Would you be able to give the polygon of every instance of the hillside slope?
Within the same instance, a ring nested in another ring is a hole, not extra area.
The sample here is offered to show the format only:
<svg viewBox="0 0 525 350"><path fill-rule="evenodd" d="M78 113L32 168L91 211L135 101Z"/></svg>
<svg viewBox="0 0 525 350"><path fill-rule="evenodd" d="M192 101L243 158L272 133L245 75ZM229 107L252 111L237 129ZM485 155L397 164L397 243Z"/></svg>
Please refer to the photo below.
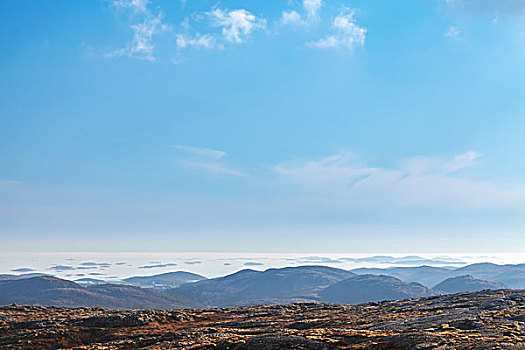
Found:
<svg viewBox="0 0 525 350"><path fill-rule="evenodd" d="M121 309L128 308L153 308L162 309L201 306L187 298L180 298L155 291L132 286L107 284L91 286L85 288L74 282L46 276L47 277L35 277L24 279L0 281L0 305L18 304L52 306L79 307L91 307L96 306Z"/></svg>
<svg viewBox="0 0 525 350"><path fill-rule="evenodd" d="M418 283L410 283L404 282L396 278L389 276L368 274L356 276L350 278L336 283L321 291L320 295L323 301L328 302L346 304L358 304L366 302L370 302L411 298L417 298L435 295L436 293L430 289Z"/></svg>
<svg viewBox="0 0 525 350"><path fill-rule="evenodd" d="M489 289L504 289L505 287L502 283L477 279L472 276L468 275L461 275L463 276L452 277L445 280L436 285L433 289L441 292L448 293L454 293L474 291L479 291Z"/></svg>

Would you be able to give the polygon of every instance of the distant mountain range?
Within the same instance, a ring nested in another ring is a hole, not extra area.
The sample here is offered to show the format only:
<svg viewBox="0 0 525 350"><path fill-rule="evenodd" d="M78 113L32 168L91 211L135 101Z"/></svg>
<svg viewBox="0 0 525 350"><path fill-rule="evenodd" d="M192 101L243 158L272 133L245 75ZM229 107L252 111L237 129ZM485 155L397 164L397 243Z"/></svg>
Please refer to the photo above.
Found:
<svg viewBox="0 0 525 350"><path fill-rule="evenodd" d="M50 276L52 275L41 273L24 273L26 274L21 274L17 275L13 274L0 274L0 280L7 280L26 279L31 277L46 276Z"/></svg>
<svg viewBox="0 0 525 350"><path fill-rule="evenodd" d="M380 268L362 268L351 270L353 272L361 275L365 274L384 275L395 277L406 282L415 282L420 283L428 287L433 286L451 276L451 272L449 269L429 266L419 266L417 267L404 267Z"/></svg>
<svg viewBox="0 0 525 350"><path fill-rule="evenodd" d="M116 284L96 279L81 279L78 283L49 276L0 275L0 305L7 305L12 303L37 305L78 307L83 306L100 306L106 308L144 308L163 309L193 307L221 307L260 304L281 304L295 302L322 302L355 304L374 301L424 297L439 294L525 286L524 280L525 265L476 264L456 269L424 266L416 267L398 267L387 269L359 269L351 271L323 266L310 266L290 267L260 271L247 269L222 277L208 279L196 274L179 271L159 275L130 277Z"/></svg>
<svg viewBox="0 0 525 350"><path fill-rule="evenodd" d="M186 283L193 282L201 281L206 279L206 277L193 273L182 271L173 272L167 273L151 276L146 276L132 277L124 279L123 278L123 282L133 285L149 288L151 287L162 288L174 288Z"/></svg>
<svg viewBox="0 0 525 350"><path fill-rule="evenodd" d="M133 286L109 284L83 287L74 282L47 276L22 279L0 281L0 305L8 305L13 303L29 305L76 307L91 307L98 306L106 308L119 309L147 308L158 309L169 309L193 306L198 307L203 304L183 298L161 293L152 289L146 289Z"/></svg>
<svg viewBox="0 0 525 350"><path fill-rule="evenodd" d="M170 291L175 294L194 298L201 301L210 306L222 306L243 305L261 303L277 303L299 301L309 301L318 299L318 292L334 283L357 275L345 270L322 266L304 266L300 267L290 267L278 269L269 269L262 272L248 269L223 277L206 280L181 286Z"/></svg>
<svg viewBox="0 0 525 350"><path fill-rule="evenodd" d="M508 288L519 289L525 289L525 264L520 264L514 265L510 264L504 265L499 265L491 263L477 263L454 269L427 266L411 267L397 267L381 269L379 268L362 268L351 270L353 272L359 274L381 274L395 277L407 282L417 282L429 287L433 286L448 278L469 275L475 278L487 281L495 281L500 283Z"/></svg>

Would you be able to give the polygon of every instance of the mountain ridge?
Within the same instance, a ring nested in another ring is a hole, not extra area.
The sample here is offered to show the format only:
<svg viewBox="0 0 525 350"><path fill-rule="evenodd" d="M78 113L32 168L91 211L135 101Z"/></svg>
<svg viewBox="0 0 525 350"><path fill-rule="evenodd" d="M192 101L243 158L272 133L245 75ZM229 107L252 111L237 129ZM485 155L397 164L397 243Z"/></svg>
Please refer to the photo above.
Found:
<svg viewBox="0 0 525 350"><path fill-rule="evenodd" d="M144 287L153 287L172 288L187 283L207 279L203 276L198 274L184 271L174 271L165 273L148 276L132 276L121 280L124 282L133 285Z"/></svg>
<svg viewBox="0 0 525 350"><path fill-rule="evenodd" d="M139 287L113 284L103 284L84 287L74 282L55 277L43 276L24 279L0 281L0 305L8 305L14 303L20 304L50 306L77 307L89 307L96 306L119 309L144 308L153 308L166 309L201 305L188 298L180 298L176 296L164 294L157 291L145 289Z"/></svg>

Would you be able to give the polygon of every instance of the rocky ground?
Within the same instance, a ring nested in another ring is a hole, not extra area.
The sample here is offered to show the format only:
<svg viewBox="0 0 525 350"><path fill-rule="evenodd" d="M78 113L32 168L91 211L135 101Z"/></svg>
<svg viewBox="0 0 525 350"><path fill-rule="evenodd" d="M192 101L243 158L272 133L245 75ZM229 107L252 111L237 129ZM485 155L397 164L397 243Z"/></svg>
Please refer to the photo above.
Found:
<svg viewBox="0 0 525 350"><path fill-rule="evenodd" d="M356 306L325 304L298 304L258 306L223 309L192 309L165 311L149 310L106 310L98 308L66 308L14 306L0 308L0 349L50 349L63 348L88 349L302 349L525 349L525 291L501 290L439 296L426 298L363 304Z"/></svg>

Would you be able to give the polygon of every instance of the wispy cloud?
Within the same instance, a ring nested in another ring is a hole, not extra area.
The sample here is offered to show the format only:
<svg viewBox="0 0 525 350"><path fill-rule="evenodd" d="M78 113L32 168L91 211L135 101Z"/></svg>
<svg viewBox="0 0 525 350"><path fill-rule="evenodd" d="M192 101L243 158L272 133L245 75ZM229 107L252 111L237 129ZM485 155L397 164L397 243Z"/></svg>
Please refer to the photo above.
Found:
<svg viewBox="0 0 525 350"><path fill-rule="evenodd" d="M192 15L198 22L206 20L206 25L216 28L220 28L220 33L215 29L210 29L210 32L205 34L193 33L190 24L190 17L186 17L180 26L184 33L180 33L176 35L176 44L179 51L190 47L198 49L224 49L226 43L235 44L240 44L245 42L254 31L267 29L266 19L259 18L250 12L244 9L226 10L217 8L211 11ZM171 61L178 64L182 62L182 58L180 53Z"/></svg>
<svg viewBox="0 0 525 350"><path fill-rule="evenodd" d="M179 49L183 49L189 47L199 48L204 49L223 48L223 44L218 44L214 36L208 34L204 35L197 34L192 37L188 37L182 34L177 34L176 39L176 44Z"/></svg>
<svg viewBox="0 0 525 350"><path fill-rule="evenodd" d="M216 9L207 13L207 14L211 20L211 26L220 27L225 40L234 43L242 43L249 37L251 33L257 30L264 30L266 27L266 20L255 16L250 12L244 9L228 10Z"/></svg>
<svg viewBox="0 0 525 350"><path fill-rule="evenodd" d="M352 156L344 153L335 155L319 160L311 160L279 163L274 168L275 172L295 185L304 196L310 193L312 197L336 203L363 208L368 207L395 206L399 207L416 205L425 206L445 206L468 210L472 209L514 206L525 199L525 192L516 188L508 188L486 181L473 180L456 175L460 170L473 166L480 155L476 152L470 151L448 159L427 157L414 157L401 162L400 167L392 168L371 167L356 162Z"/></svg>
<svg viewBox="0 0 525 350"><path fill-rule="evenodd" d="M318 15L319 10L320 10L322 5L322 1L320 0L303 0L303 6L309 19L316 18Z"/></svg>
<svg viewBox="0 0 525 350"><path fill-rule="evenodd" d="M136 13L144 13L148 11L149 0L115 0L113 1L112 1L111 5L119 9L130 9Z"/></svg>
<svg viewBox="0 0 525 350"><path fill-rule="evenodd" d="M426 174L430 173L439 174L450 174L466 168L474 166L476 162L481 156L479 153L473 151L469 151L462 154L454 156L452 159L448 159L428 157L413 157L408 159L403 162L403 170L410 174Z"/></svg>
<svg viewBox="0 0 525 350"><path fill-rule="evenodd" d="M175 146L175 147L180 150L193 157L184 159L181 161L186 167L201 170L210 173L240 177L247 175L242 171L228 165L222 159L227 155L226 152L206 148L178 145Z"/></svg>
<svg viewBox="0 0 525 350"><path fill-rule="evenodd" d="M184 161L184 164L189 167L196 169L203 170L210 173L235 176L236 177L242 177L246 175L245 173L241 171L221 163L216 162L204 161Z"/></svg>
<svg viewBox="0 0 525 350"><path fill-rule="evenodd" d="M357 180L371 175L380 170L380 169L363 166L353 161L354 157L352 153L348 152L337 154L318 160L309 160L286 162L280 163L274 166L274 171L278 174L291 178L298 183L308 186L323 186L326 184L343 182L347 184L353 183Z"/></svg>
<svg viewBox="0 0 525 350"><path fill-rule="evenodd" d="M473 151L468 151L468 152L456 156L451 160L444 163L444 168L447 173L451 173L455 172L464 168L470 167L474 165L476 160L481 157L481 154Z"/></svg>
<svg viewBox="0 0 525 350"><path fill-rule="evenodd" d="M202 157L206 158L219 159L223 158L226 154L226 152L206 148L189 146L179 145L174 146L178 149L191 154Z"/></svg>
<svg viewBox="0 0 525 350"><path fill-rule="evenodd" d="M261 15L256 15L246 8L230 9L213 7L208 11L197 12L187 16L178 27L180 31L173 36L177 52L171 53L171 62L178 64L184 61L182 54L182 50L190 48L199 49L224 49L227 44L243 44L257 31L266 31L268 27L267 20ZM110 57L124 56L152 62L157 60L155 53L157 36L164 32L172 30L172 26L164 21L164 16L159 6L153 6L151 0L111 0L110 5L128 17L130 22L130 28L133 32L133 37L127 45L106 55ZM366 29L357 25L354 17L355 11L346 9L331 21L331 34L315 41L307 42L307 46L317 48L341 48L352 49L357 46L363 46L366 35ZM323 0L303 0L300 8L282 11L280 19L275 22L282 25L303 26L322 20L320 13L323 6ZM190 26L190 19L197 21L195 29Z"/></svg>
<svg viewBox="0 0 525 350"><path fill-rule="evenodd" d="M427 237L433 234L453 234L465 233L470 238L465 243L484 235L485 242L492 242L496 234L509 247L519 241L519 230L523 228L525 213L525 186L524 182L505 183L481 177L477 167L483 165L477 152L471 151L448 157L419 157L391 162L389 166L376 166L360 159L350 152L343 152L322 158L310 158L279 162L269 168L253 168L245 173L235 165L231 166L225 161L227 155L217 159L185 152L177 156L178 163L190 171L211 173L214 186L231 185L231 175L243 193L217 196L212 193L188 197L183 193L169 193L164 198L155 193L145 195L137 192L115 195L106 188L96 189L37 187L22 184L17 192L0 196L0 220L5 230L10 228L4 223L15 222L19 228L43 233L53 231L67 233L77 230L77 237L84 246L95 248L108 237L107 232L129 230L131 238L121 235L118 241L126 247L151 242L144 239L144 232L175 232L172 242L189 247L196 242L186 232L200 233L207 243L220 244L222 235L237 240L248 232L260 232L262 237L283 235L291 245L320 238L309 245L313 249L316 244L326 244L321 238L333 233L338 242L354 243L360 240L370 242L380 240L384 247L400 243L395 235ZM414 158L427 165L417 172L407 167ZM26 243L34 247L51 244L44 239L32 239ZM81 272L96 270L99 266L77 266L76 271ZM74 267L67 265L52 270L68 271ZM94 240L92 232L102 232ZM193 183L198 184L200 179L196 177ZM412 242L410 237L403 242Z"/></svg>
<svg viewBox="0 0 525 350"><path fill-rule="evenodd" d="M357 46L363 46L365 41L367 30L357 25L354 18L355 14L354 10L347 9L336 17L334 19L331 26L333 34L320 39L316 41L308 42L306 45L313 48L341 48L352 49Z"/></svg>
<svg viewBox="0 0 525 350"><path fill-rule="evenodd" d="M107 55L111 57L120 56L125 56L150 61L156 61L154 54L155 45L153 41L153 37L158 34L169 30L171 27L167 24L163 22L163 14L160 12L155 15L148 9L149 0L132 0L128 1L122 0L112 2L112 5L120 9L124 8L133 10L135 14L139 14L143 21L130 25L134 33L133 38L129 44L124 48L112 52ZM133 16L134 20L137 16Z"/></svg>
<svg viewBox="0 0 525 350"><path fill-rule="evenodd" d="M284 11L282 12L280 22L285 25L305 25L319 19L319 12L322 6L322 0L303 0L302 7L302 11L303 15L299 14L296 10Z"/></svg>
<svg viewBox="0 0 525 350"><path fill-rule="evenodd" d="M286 25L295 25L302 24L304 23L302 19L300 14L294 10L290 10L292 11L284 11L282 12L280 22Z"/></svg>

